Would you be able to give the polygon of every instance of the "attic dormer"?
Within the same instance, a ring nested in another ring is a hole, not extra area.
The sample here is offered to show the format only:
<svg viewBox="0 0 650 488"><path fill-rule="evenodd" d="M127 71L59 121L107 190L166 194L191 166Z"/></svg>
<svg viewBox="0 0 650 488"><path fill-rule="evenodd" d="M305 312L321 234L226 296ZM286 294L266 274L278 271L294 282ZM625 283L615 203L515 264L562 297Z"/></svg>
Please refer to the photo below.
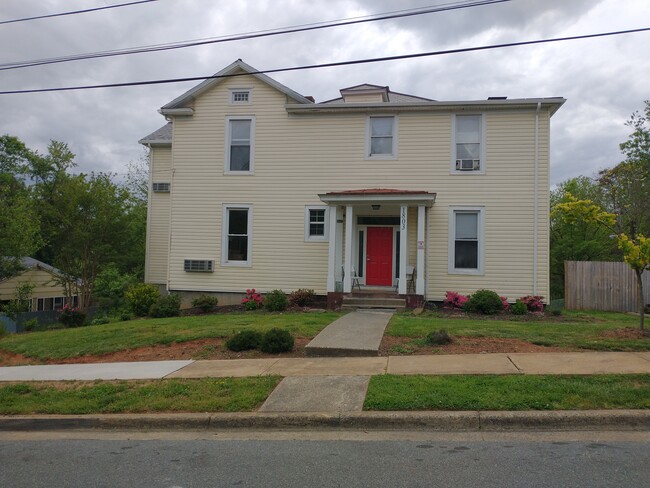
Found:
<svg viewBox="0 0 650 488"><path fill-rule="evenodd" d="M389 86L380 86L368 84L363 84L356 86L345 88L340 90L341 95L345 103L381 103L389 101Z"/></svg>

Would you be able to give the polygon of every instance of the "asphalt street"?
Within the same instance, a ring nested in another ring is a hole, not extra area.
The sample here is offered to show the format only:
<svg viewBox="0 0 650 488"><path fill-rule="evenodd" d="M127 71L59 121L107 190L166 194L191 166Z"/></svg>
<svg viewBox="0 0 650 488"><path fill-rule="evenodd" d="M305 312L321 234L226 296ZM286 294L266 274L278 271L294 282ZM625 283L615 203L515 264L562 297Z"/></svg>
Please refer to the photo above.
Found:
<svg viewBox="0 0 650 488"><path fill-rule="evenodd" d="M132 434L101 436L97 438L59 438L55 433L37 437L4 435L0 439L0 457L3 461L0 477L0 487L146 487L183 488L206 487L375 487L518 487L645 487L650 477L650 441L647 435L635 438L623 435L618 438L578 437L574 440L566 435L537 440L534 433L524 437L482 440L474 435L456 435L446 439L440 436L413 435L399 441L377 436L363 440L323 440L317 435L308 440L283 440L281 435L244 439L184 438L180 436L149 438Z"/></svg>

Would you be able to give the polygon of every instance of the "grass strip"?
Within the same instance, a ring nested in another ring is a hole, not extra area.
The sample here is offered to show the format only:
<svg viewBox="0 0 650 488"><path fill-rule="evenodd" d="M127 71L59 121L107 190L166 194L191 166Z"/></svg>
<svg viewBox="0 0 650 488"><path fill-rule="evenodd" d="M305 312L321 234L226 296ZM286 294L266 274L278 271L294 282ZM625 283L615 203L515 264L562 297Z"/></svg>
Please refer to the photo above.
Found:
<svg viewBox="0 0 650 488"><path fill-rule="evenodd" d="M142 319L76 328L10 335L0 339L0 349L38 359L64 359L90 355L97 355L147 346L168 344L206 338L224 338L244 329L251 329L263 332L274 327L285 329L295 335L307 337L313 337L326 326L342 315L334 312L312 313L294 313L234 312L232 313L155 319Z"/></svg>
<svg viewBox="0 0 650 488"><path fill-rule="evenodd" d="M229 412L252 411L262 404L282 378L278 376L260 376L262 377L193 379L176 379L149 381L113 381L81 382L51 382L0 384L0 414L5 415L36 414L80 414L170 412Z"/></svg>
<svg viewBox="0 0 650 488"><path fill-rule="evenodd" d="M650 409L650 375L646 374L629 375L558 376L548 375L491 375L407 376L385 375L372 377L364 405L364 410L575 410L628 408L633 409Z"/></svg>
<svg viewBox="0 0 650 488"><path fill-rule="evenodd" d="M452 316L436 312L428 312L417 317L407 313L397 314L392 318L386 331L387 335L399 337L421 338L433 330L445 329L453 336L484 337L518 339L538 345L590 350L615 351L650 351L650 337L629 338L612 336L607 333L627 328L638 328L638 317L612 312L586 312L566 311L559 318L503 316L482 318L459 316Z"/></svg>

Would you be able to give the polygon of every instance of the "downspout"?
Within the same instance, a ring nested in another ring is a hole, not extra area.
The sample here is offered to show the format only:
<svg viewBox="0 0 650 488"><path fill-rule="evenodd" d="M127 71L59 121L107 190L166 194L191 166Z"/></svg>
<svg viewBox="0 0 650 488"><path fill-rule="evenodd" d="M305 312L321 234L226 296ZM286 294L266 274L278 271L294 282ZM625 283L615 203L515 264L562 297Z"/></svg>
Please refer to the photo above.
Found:
<svg viewBox="0 0 650 488"><path fill-rule="evenodd" d="M539 116L541 108L541 102L538 102L536 110L535 121L534 157L534 216L533 221L534 225L533 236L533 283L532 290L534 295L538 294L537 280L538 266L538 228L539 222L538 209L539 205L538 198L539 161Z"/></svg>

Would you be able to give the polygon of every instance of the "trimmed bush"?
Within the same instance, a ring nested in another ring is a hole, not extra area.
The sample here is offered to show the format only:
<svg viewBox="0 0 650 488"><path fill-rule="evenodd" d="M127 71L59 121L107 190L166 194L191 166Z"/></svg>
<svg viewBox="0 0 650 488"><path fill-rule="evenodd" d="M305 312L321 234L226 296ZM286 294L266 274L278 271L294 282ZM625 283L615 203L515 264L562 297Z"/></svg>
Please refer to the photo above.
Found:
<svg viewBox="0 0 650 488"><path fill-rule="evenodd" d="M425 338L425 343L432 345L444 345L453 342L452 338L445 329L441 329L434 331L430 332Z"/></svg>
<svg viewBox="0 0 650 488"><path fill-rule="evenodd" d="M34 318L26 321L22 323L22 329L27 332L30 332L37 328L39 324L37 319Z"/></svg>
<svg viewBox="0 0 650 488"><path fill-rule="evenodd" d="M283 329L273 328L268 331L261 337L260 348L262 352L274 354L277 353L292 351L294 347L294 340L292 336L288 331Z"/></svg>
<svg viewBox="0 0 650 488"><path fill-rule="evenodd" d="M263 296L254 289L246 289L246 295L241 302L245 309L248 311L256 310L262 307L263 303Z"/></svg>
<svg viewBox="0 0 650 488"><path fill-rule="evenodd" d="M204 294L193 299L191 303L193 308L197 308L206 313L210 312L215 310L218 304L218 297Z"/></svg>
<svg viewBox="0 0 650 488"><path fill-rule="evenodd" d="M513 304L511 306L511 311L513 315L525 315L528 311L528 309L525 303L524 303L519 300L518 300Z"/></svg>
<svg viewBox="0 0 650 488"><path fill-rule="evenodd" d="M228 339L225 344L228 349L232 351L238 352L246 350L256 349L260 344L263 335L259 332L254 330L243 330Z"/></svg>
<svg viewBox="0 0 650 488"><path fill-rule="evenodd" d="M138 283L129 287L125 293L125 299L127 304L130 309L136 316L141 317L146 316L149 312L152 305L157 302L160 297L159 289L155 285L143 283Z"/></svg>
<svg viewBox="0 0 650 488"><path fill-rule="evenodd" d="M528 311L533 312L541 312L544 310L543 297L541 296L535 296L530 295L522 297L518 299L527 306Z"/></svg>
<svg viewBox="0 0 650 488"><path fill-rule="evenodd" d="M264 300L264 306L267 310L272 311L283 311L287 309L289 302L286 294L281 290L277 289L272 291L265 295Z"/></svg>
<svg viewBox="0 0 650 488"><path fill-rule="evenodd" d="M173 317L180 315L181 297L177 294L170 294L165 296L161 296L155 303L151 305L148 316L156 318Z"/></svg>
<svg viewBox="0 0 650 488"><path fill-rule="evenodd" d="M311 303L315 294L313 289L298 289L289 294L288 299L289 303L293 306L305 307Z"/></svg>
<svg viewBox="0 0 650 488"><path fill-rule="evenodd" d="M447 291L445 296L445 300L443 302L443 308L456 309L462 309L465 303L468 301L468 297L452 291Z"/></svg>
<svg viewBox="0 0 650 488"><path fill-rule="evenodd" d="M94 318L90 323L90 325L100 325L107 324L110 322L108 318L106 317L96 317L98 318Z"/></svg>
<svg viewBox="0 0 650 488"><path fill-rule="evenodd" d="M503 309L503 304L500 296L494 291L482 289L476 292L470 296L468 301L463 306L464 310L471 312L485 314L489 315L497 313Z"/></svg>
<svg viewBox="0 0 650 488"><path fill-rule="evenodd" d="M83 325L86 319L86 314L81 312L78 307L72 307L65 305L60 311L58 315L58 321L62 324L67 327L79 327Z"/></svg>

